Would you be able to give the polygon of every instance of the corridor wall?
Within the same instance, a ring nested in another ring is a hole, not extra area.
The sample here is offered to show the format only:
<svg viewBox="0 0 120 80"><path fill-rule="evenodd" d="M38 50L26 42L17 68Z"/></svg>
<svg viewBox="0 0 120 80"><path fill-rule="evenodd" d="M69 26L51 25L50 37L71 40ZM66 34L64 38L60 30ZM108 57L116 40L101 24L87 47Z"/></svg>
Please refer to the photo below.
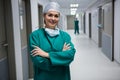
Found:
<svg viewBox="0 0 120 80"><path fill-rule="evenodd" d="M120 63L120 9L119 11L120 5L120 0L116 0L114 6L115 4L114 9L115 13L114 14L114 59L118 62Z"/></svg>

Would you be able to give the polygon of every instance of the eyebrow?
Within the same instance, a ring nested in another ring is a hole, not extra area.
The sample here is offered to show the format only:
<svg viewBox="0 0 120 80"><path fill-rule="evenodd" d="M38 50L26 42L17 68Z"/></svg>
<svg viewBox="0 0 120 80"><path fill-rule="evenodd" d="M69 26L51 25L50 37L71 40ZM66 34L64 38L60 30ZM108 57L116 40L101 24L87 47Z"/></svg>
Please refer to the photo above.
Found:
<svg viewBox="0 0 120 80"><path fill-rule="evenodd" d="M54 14L54 13L48 12L47 14ZM59 15L59 13L55 13L55 14L55 15Z"/></svg>

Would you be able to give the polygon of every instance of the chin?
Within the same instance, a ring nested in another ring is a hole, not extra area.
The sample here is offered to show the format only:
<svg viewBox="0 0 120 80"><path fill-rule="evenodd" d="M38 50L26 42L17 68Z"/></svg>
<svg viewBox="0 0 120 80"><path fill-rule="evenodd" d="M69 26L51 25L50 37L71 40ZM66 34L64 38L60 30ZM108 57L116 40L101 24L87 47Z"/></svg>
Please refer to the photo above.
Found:
<svg viewBox="0 0 120 80"><path fill-rule="evenodd" d="M49 25L54 28L56 25Z"/></svg>

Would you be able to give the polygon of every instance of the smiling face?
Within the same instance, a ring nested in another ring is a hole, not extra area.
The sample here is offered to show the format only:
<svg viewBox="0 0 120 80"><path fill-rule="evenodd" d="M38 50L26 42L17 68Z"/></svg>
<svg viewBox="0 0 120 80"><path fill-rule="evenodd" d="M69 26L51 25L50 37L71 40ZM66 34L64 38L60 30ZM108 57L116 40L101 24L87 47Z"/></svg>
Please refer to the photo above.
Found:
<svg viewBox="0 0 120 80"><path fill-rule="evenodd" d="M58 23L60 15L61 14L55 11L48 11L48 12L44 14L45 27L47 28L54 29L55 29L55 28Z"/></svg>

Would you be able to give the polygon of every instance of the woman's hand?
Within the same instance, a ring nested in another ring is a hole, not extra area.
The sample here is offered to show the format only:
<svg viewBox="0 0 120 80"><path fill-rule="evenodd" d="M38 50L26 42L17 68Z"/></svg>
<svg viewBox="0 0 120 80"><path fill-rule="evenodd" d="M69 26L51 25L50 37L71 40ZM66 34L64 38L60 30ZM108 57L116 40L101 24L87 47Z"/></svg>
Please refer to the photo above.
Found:
<svg viewBox="0 0 120 80"><path fill-rule="evenodd" d="M66 42L65 42L63 47L63 51L69 50L71 48L70 43L66 44Z"/></svg>
<svg viewBox="0 0 120 80"><path fill-rule="evenodd" d="M34 46L33 44L34 49L30 52L33 54L30 55L35 56L40 55L38 56L49 58L49 54L41 49L37 46Z"/></svg>

